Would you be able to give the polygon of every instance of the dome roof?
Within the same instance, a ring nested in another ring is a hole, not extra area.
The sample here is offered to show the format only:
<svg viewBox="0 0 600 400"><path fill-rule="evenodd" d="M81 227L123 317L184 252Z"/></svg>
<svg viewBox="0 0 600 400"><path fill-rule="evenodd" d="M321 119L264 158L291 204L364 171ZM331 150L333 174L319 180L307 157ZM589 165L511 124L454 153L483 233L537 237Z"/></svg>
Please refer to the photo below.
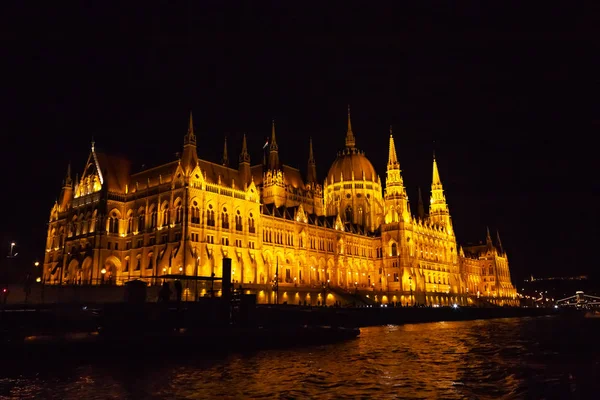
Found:
<svg viewBox="0 0 600 400"><path fill-rule="evenodd" d="M361 152L355 148L347 148L339 153L329 170L327 178L327 184L335 183L341 181L343 176L344 181L351 181L354 173L354 180L363 180L363 172L365 181L377 181L377 175L373 166L366 156Z"/></svg>
<svg viewBox="0 0 600 400"><path fill-rule="evenodd" d="M327 184L336 183L342 181L342 174L344 181L350 181L354 179L362 181L364 175L364 180L369 181L377 181L377 175L374 168L371 163L366 157L363 152L357 149L355 138L352 128L350 114L350 108L348 105L348 110L347 131L345 140L346 148L339 152L328 173L327 180Z"/></svg>

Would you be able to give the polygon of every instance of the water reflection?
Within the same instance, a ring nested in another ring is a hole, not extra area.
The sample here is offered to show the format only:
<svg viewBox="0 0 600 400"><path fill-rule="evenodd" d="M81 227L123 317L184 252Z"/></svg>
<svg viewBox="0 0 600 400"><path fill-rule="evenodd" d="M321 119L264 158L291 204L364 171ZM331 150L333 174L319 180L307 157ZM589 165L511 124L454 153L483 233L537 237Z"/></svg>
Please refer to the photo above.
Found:
<svg viewBox="0 0 600 400"><path fill-rule="evenodd" d="M150 348L145 360L100 361L67 363L63 360L46 360L41 363L5 369L0 385L0 395L12 398L82 399L133 398L157 399L244 398L388 398L451 399L584 398L600 389L594 378L600 376L599 352L581 340L573 340L573 330L578 333L575 338L597 336L600 332L600 321L574 322L558 318L537 318L435 323L364 328L359 339L333 345L206 358L197 355L166 360L154 358Z"/></svg>

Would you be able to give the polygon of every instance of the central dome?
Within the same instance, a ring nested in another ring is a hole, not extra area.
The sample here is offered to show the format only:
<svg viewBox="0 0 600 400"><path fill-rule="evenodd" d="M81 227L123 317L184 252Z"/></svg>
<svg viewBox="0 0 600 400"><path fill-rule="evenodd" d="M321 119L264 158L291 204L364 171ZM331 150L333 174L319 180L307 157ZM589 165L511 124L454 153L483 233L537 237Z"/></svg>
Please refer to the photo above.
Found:
<svg viewBox="0 0 600 400"><path fill-rule="evenodd" d="M366 156L361 152L355 148L347 148L340 152L330 168L327 178L327 184L336 183L342 181L342 176L344 181L358 180L375 181L377 180L377 175L373 166Z"/></svg>
<svg viewBox="0 0 600 400"><path fill-rule="evenodd" d="M356 180L377 181L377 175L374 168L371 163L361 151L356 148L355 143L355 137L352 130L350 115L350 109L348 106L348 124L345 142L346 144L345 149L339 152L336 159L330 168L327 178L327 184L337 183L343 180L346 181Z"/></svg>

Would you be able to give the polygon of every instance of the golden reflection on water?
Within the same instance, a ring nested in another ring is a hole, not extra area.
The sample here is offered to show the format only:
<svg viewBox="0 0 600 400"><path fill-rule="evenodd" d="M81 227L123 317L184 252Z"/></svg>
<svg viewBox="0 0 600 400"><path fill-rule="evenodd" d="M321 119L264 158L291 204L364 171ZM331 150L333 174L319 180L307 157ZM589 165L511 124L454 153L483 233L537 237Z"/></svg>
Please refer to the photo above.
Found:
<svg viewBox="0 0 600 400"><path fill-rule="evenodd" d="M591 355L589 349L577 348L578 342L568 342L573 348L566 348L564 343L551 340L572 328L555 319L499 319L500 320L452 322L362 328L360 338L332 345L267 351L210 358L202 354L165 360L152 358L152 350L148 349L148 359L98 363L77 366L70 369L54 367L51 373L37 375L34 379L23 378L0 380L0 397L61 399L124 398L196 399L213 398L316 398L322 399L367 398L480 399L549 398L573 387L572 383L563 384L563 377L576 376L580 386L587 376L573 367L573 357L589 356L591 365L600 361L599 357ZM536 390L541 391L541 396L525 395ZM558 332L548 338L547 331ZM600 334L600 323L594 332Z"/></svg>

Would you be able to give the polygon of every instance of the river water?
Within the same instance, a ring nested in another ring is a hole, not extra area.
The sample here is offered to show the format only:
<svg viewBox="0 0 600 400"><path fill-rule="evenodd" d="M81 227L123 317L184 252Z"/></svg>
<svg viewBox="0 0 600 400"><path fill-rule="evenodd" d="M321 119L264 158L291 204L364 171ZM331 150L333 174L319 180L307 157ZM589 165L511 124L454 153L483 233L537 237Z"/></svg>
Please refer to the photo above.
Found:
<svg viewBox="0 0 600 400"><path fill-rule="evenodd" d="M600 319L569 319L559 316L548 317L447 322L363 328L359 338L339 344L207 357L197 354L158 360L149 348L146 359L87 360L68 361L57 359L26 363L3 359L0 371L0 398L39 399L190 399L308 398L333 399L353 398L462 399L600 399L600 345L595 344L600 336Z"/></svg>

